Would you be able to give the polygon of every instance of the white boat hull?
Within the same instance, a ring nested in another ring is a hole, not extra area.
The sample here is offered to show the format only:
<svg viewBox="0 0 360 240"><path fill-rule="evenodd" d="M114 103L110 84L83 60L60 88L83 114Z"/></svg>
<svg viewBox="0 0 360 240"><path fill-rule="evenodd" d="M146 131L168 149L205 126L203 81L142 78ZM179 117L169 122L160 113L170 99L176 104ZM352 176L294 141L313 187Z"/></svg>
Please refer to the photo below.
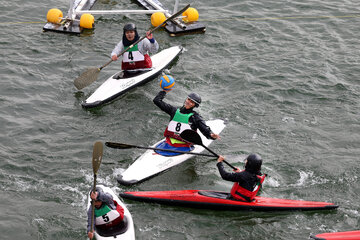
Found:
<svg viewBox="0 0 360 240"><path fill-rule="evenodd" d="M116 79L118 78L115 77L122 73L121 71L113 75L109 78L88 98L81 105L86 108L96 107L109 102L113 100L119 96L140 85L144 84L160 75L165 68L181 53L183 48L180 46L175 46L166 49L152 56L151 55L152 65L153 65L152 69L134 77Z"/></svg>
<svg viewBox="0 0 360 240"><path fill-rule="evenodd" d="M123 233L115 236L106 237L99 235L95 228L95 238L98 240L108 240L112 239L121 240L135 240L135 233L133 220L131 215L125 205L119 198L110 188L103 185L98 185L96 186L102 188L104 192L109 193L111 194L113 198L124 210L124 216L127 220L128 226L127 231ZM90 197L88 197L88 201L87 208L88 210L91 206L91 201Z"/></svg>
<svg viewBox="0 0 360 240"><path fill-rule="evenodd" d="M144 154L137 159L133 164L118 177L118 182L123 185L130 185L138 183L143 181L166 170L187 160L195 156L190 154L183 154L175 156L163 156L153 151L155 150L147 150ZM219 134L225 127L224 121L219 119L207 121L206 123L211 129L214 133ZM207 139L204 135L199 132L203 143L205 146L209 146L213 140ZM205 150L202 146L196 145L192 152L199 153ZM164 141L164 139L151 146L156 147L160 142Z"/></svg>

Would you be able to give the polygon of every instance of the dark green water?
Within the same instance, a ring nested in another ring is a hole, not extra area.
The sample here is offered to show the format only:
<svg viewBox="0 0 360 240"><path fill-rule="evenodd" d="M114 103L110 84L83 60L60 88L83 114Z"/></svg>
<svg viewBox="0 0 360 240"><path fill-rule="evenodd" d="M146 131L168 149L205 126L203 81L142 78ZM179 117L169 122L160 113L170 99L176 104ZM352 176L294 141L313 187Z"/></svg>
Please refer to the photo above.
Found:
<svg viewBox="0 0 360 240"><path fill-rule="evenodd" d="M296 1L195 1L193 6L200 11L200 19L208 27L204 35L191 35L173 38L161 30L155 33L161 49L180 44L187 48L170 70L176 81L175 89L168 95L167 101L175 105L182 103L187 93L195 90L204 100L199 110L205 119L223 118L229 121L220 140L210 147L235 165L250 152L260 153L264 159L263 171L270 175L264 185L262 196L334 202L340 205L337 211L315 212L257 213L251 212L223 212L170 207L126 201L133 216L137 239L308 239L310 234L332 231L345 231L359 229L360 204L359 169L360 140L359 111L360 38L359 33L359 6L357 1L314 0ZM97 82L77 93L72 81L88 67L102 65L108 61L108 56L120 37L123 23L135 20L142 35L150 26L149 16L136 15L96 17L96 28L93 33L76 36L42 32L43 23L11 24L17 22L44 21L48 9L55 7L66 13L69 1L18 1L1 1L0 44L1 54L0 123L2 127L0 138L0 225L1 239L86 239L86 194L92 183L91 155L93 143L98 140L126 142L131 144L150 145L159 140L168 120L168 116L155 107L152 100L159 90L157 79L130 92L111 104L95 110L83 110L80 103L89 95L109 76L120 67L115 62L102 71ZM197 157L159 176L134 187L124 187L117 184L116 177L144 152L140 150L117 150L105 148L103 163L99 171L98 182L109 185L117 192L129 190L211 189L228 191L232 183L222 181L212 159ZM140 9L133 1L99 1L94 9ZM172 6L173 0L161 1L168 6Z"/></svg>

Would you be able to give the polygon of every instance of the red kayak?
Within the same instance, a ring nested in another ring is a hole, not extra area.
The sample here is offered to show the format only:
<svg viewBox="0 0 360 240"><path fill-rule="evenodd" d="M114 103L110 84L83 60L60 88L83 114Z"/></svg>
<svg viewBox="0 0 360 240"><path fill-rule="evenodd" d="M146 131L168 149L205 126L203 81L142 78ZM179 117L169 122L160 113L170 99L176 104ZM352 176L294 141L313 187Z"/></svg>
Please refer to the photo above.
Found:
<svg viewBox="0 0 360 240"><path fill-rule="evenodd" d="M338 208L338 206L332 203L296 200L282 199L270 198L257 196L253 202L244 202L231 199L228 199L230 193L217 191L201 190L177 190L175 191L148 191L126 192L120 193L120 196L124 198L138 201L149 202L171 205L220 210L243 210L266 211L302 210L329 210Z"/></svg>
<svg viewBox="0 0 360 240"><path fill-rule="evenodd" d="M359 240L360 238L360 230L356 231L339 232L327 233L318 234L314 236L311 236L312 239L321 240Z"/></svg>

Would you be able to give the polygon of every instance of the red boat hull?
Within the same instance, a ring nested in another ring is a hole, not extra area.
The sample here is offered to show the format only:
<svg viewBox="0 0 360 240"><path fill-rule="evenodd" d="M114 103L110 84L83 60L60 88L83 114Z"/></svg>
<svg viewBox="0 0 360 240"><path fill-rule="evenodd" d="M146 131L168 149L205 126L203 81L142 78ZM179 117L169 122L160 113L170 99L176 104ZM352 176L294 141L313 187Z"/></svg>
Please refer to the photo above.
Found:
<svg viewBox="0 0 360 240"><path fill-rule="evenodd" d="M339 232L327 233L318 234L314 236L311 236L312 239L321 240L359 240L360 238L360 230L356 231Z"/></svg>
<svg viewBox="0 0 360 240"><path fill-rule="evenodd" d="M227 199L228 193L224 192L201 190L177 190L173 191L148 191L128 192L120 193L120 196L124 198L138 201L149 202L171 205L220 210L245 210L262 211L307 210L326 210L335 209L339 206L332 203L296 200L282 199L270 198L257 196L253 202L244 202L235 200Z"/></svg>

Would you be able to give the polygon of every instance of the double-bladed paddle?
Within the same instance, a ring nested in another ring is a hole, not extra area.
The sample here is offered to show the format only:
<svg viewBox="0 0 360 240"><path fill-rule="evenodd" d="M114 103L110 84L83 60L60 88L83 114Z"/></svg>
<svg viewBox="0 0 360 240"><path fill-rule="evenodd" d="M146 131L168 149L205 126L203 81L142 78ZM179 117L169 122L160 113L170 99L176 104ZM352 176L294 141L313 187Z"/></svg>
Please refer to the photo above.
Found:
<svg viewBox="0 0 360 240"><path fill-rule="evenodd" d="M205 154L192 152L182 151L178 150L166 149L157 148L140 146L127 144L122 143L110 142L105 142L105 144L107 147L119 149L128 149L133 148L146 149L162 151L178 153L185 154L199 155L201 156L214 157L214 155Z"/></svg>
<svg viewBox="0 0 360 240"><path fill-rule="evenodd" d="M214 152L206 146L204 145L200 136L197 132L189 129L188 129L181 132L180 137L187 142L193 143L194 144L199 145L203 147L211 153L216 157L218 158L220 156ZM236 168L225 160L222 161L235 170L237 170L237 168Z"/></svg>
<svg viewBox="0 0 360 240"><path fill-rule="evenodd" d="M112 62L113 62L112 58L111 60L102 66L98 68L90 68L83 72L79 77L74 80L74 84L77 89L79 90L87 86L88 86L96 80L101 70ZM166 22L170 21L177 17L184 12L190 7L190 3L183 8L179 11L174 14L161 23L160 25L149 31L149 33L151 33L163 26ZM145 38L147 36L143 36L138 40L134 43L129 46L125 49L119 54L118 53L118 57L122 55L131 48L137 44Z"/></svg>
<svg viewBox="0 0 360 240"><path fill-rule="evenodd" d="M102 142L98 141L97 143L96 141L93 147L92 164L92 166L94 175L94 179L93 188L92 190L95 194L96 190L96 183L97 173L99 169L102 160L103 152L103 146ZM95 202L96 201L92 200L92 206L91 225L91 230L89 231L93 232L94 228L94 216Z"/></svg>

